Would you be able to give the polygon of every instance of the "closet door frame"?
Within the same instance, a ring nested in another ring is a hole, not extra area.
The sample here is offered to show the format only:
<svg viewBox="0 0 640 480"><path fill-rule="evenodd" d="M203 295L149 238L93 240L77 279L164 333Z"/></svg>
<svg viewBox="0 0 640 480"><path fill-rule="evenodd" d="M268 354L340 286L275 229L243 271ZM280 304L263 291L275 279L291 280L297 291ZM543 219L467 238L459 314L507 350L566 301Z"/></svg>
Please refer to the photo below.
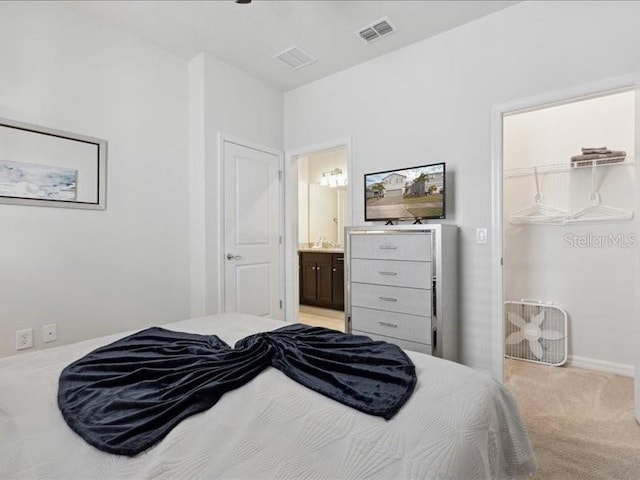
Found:
<svg viewBox="0 0 640 480"><path fill-rule="evenodd" d="M636 91L635 136L635 152L640 152L640 71L636 73L563 89L494 106L492 110L492 186L491 265L492 324L490 345L491 349L491 374L499 381L504 381L504 324L503 243L503 118L507 115L529 111L632 90ZM635 414L636 418L640 423L640 367L640 323L636 327L636 337ZM636 298L640 298L640 249L636 249ZM635 209L636 213L640 212L640 188L637 188ZM636 301L635 310L635 318L640 320L640 302ZM640 178L636 178L636 187L640 186Z"/></svg>

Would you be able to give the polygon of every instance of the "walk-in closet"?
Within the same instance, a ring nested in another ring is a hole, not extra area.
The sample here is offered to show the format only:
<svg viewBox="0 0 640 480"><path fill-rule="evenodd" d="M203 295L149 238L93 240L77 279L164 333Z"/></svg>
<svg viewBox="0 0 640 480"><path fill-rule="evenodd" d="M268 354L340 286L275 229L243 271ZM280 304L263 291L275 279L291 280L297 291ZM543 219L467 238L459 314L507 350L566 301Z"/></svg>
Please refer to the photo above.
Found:
<svg viewBox="0 0 640 480"><path fill-rule="evenodd" d="M517 398L541 465L548 459L572 458L574 474L587 473L599 457L639 445L640 429L633 416L633 382L637 328L635 322L636 255L640 245L636 207L637 176L634 149L636 142L636 91L628 90L507 115L503 118L503 161L504 323L505 381ZM537 440L550 437L557 439L552 445Z"/></svg>

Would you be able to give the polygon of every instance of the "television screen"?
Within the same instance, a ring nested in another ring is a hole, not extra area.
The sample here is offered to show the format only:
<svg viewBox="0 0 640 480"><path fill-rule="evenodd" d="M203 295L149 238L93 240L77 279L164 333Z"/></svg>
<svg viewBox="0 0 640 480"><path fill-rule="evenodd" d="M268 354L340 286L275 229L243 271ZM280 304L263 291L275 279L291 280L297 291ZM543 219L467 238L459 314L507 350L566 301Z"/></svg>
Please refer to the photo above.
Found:
<svg viewBox="0 0 640 480"><path fill-rule="evenodd" d="M364 178L365 184L365 221L417 220L422 219L445 219L445 163L433 164L401 169L366 174Z"/></svg>

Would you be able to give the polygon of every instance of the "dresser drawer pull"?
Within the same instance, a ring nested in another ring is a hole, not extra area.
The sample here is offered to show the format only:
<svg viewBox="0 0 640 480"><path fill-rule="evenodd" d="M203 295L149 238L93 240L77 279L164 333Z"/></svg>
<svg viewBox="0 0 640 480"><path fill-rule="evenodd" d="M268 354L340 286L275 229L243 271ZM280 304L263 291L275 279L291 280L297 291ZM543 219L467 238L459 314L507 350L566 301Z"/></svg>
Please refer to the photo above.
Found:
<svg viewBox="0 0 640 480"><path fill-rule="evenodd" d="M397 328L398 326L398 324L395 324L387 322L379 321L378 323L383 326L394 328Z"/></svg>
<svg viewBox="0 0 640 480"><path fill-rule="evenodd" d="M392 297L388 297L380 296L378 298L381 300L391 302L397 302L397 299Z"/></svg>
<svg viewBox="0 0 640 480"><path fill-rule="evenodd" d="M397 276L397 272L383 271L381 271L377 272L381 275L393 276Z"/></svg>
<svg viewBox="0 0 640 480"><path fill-rule="evenodd" d="M393 245L380 245L379 248L385 250L393 250L397 249L397 246Z"/></svg>

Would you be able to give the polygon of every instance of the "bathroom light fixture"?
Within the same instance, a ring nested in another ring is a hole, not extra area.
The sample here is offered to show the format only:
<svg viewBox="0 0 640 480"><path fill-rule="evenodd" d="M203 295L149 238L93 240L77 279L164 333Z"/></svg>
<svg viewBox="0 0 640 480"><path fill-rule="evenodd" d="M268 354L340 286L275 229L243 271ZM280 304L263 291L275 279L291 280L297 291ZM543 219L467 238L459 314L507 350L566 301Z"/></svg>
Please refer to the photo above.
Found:
<svg viewBox="0 0 640 480"><path fill-rule="evenodd" d="M347 177L339 167L335 169L330 171L323 172L320 180L320 184L324 186L328 186L334 188L340 186L347 186Z"/></svg>

